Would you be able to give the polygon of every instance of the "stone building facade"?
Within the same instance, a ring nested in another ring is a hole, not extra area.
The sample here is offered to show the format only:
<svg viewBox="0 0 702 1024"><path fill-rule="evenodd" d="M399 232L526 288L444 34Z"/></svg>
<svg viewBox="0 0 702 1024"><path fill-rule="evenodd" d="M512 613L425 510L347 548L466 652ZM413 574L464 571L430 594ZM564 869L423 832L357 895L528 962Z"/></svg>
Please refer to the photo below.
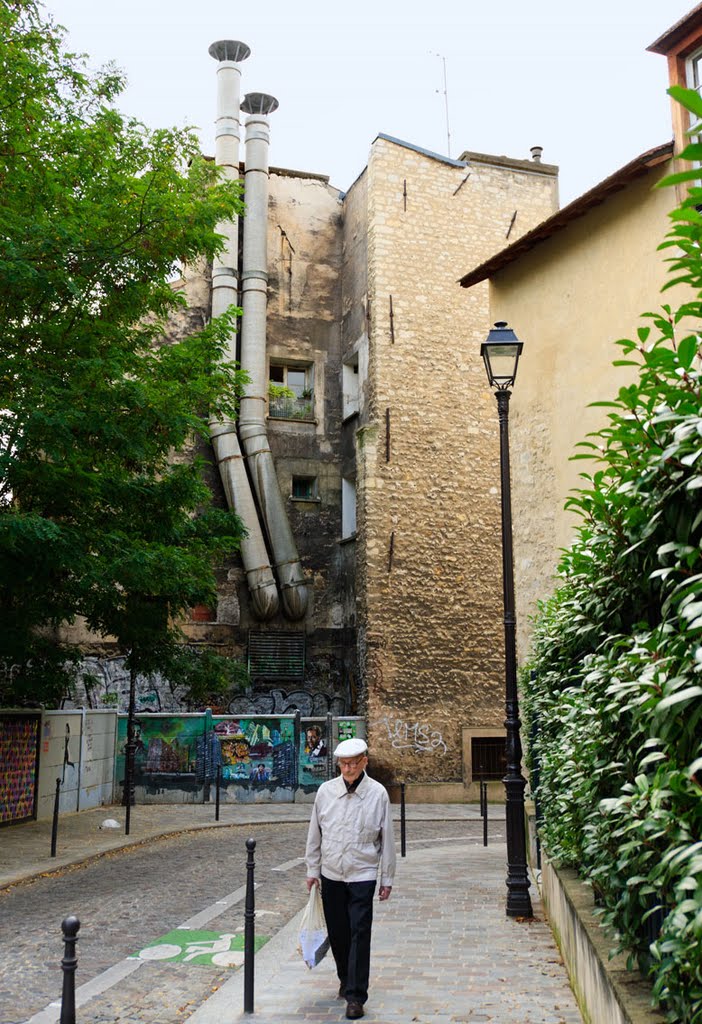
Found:
<svg viewBox="0 0 702 1024"><path fill-rule="evenodd" d="M557 204L556 167L468 152L455 162L383 135L374 141L367 168L344 198L343 365L358 361L361 399L358 417L344 423L355 436L355 476L357 501L356 580L359 664L375 766L381 764L388 778L410 782L414 799L461 799L472 778L473 739L500 736L504 716L498 430L494 398L488 388L479 352L490 324L486 290L463 291L454 283L462 260L479 260L499 248L508 234L522 233L554 211Z"/></svg>
<svg viewBox="0 0 702 1024"><path fill-rule="evenodd" d="M237 559L219 569L218 608L196 608L184 628L190 642L210 645L248 664L252 686L225 710L238 712L365 715L375 772L388 783L406 781L410 799L462 799L473 796L473 761L490 757L490 741L502 742L504 701L498 429L494 398L487 386L479 351L490 324L487 286L460 289L457 277L557 210L557 168L534 159L514 159L467 152L455 161L382 134L373 141L367 165L346 194L338 192L319 174L271 168L267 178L266 271L247 276L268 280L265 325L265 425L282 502L303 570L308 602L304 614L291 622L280 609L260 621L250 594L251 568ZM175 333L210 315L218 268L186 268L181 282L191 305ZM106 645L92 648L91 673L120 673ZM204 446L216 502L228 501L215 455ZM259 232L249 212L239 225L239 247L246 251L247 232ZM271 120L271 154L275 158L275 120ZM245 453L250 482L256 463ZM153 707L167 707L157 693Z"/></svg>
<svg viewBox="0 0 702 1024"><path fill-rule="evenodd" d="M217 621L187 626L192 639L219 640L252 665L252 692L235 700L232 710L358 713L366 716L376 772L388 781L407 781L414 799L462 799L472 779L473 740L502 736L503 688L499 464L496 406L486 383L478 349L490 325L486 289L461 290L456 280L461 267L497 251L507 235L515 236L547 217L557 206L557 168L539 162L466 153L454 161L381 134L373 143L368 164L346 195L335 192L321 176L271 169L268 226L267 366L272 384L305 383L304 398L268 400L268 436L312 599L303 623L289 624L280 613L262 625L253 616L241 567L227 569ZM297 680L257 670L252 648L262 640L271 649L304 634L304 675Z"/></svg>

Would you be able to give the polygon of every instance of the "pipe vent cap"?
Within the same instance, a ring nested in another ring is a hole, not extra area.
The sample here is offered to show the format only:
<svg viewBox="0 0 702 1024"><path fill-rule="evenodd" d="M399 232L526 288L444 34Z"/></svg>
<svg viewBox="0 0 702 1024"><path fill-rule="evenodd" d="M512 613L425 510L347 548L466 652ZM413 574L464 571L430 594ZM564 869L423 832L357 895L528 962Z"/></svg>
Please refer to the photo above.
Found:
<svg viewBox="0 0 702 1024"><path fill-rule="evenodd" d="M267 115L273 112L278 108L279 104L277 99L271 95L257 92L246 93L240 109L249 114L256 114Z"/></svg>
<svg viewBox="0 0 702 1024"><path fill-rule="evenodd" d="M208 50L210 56L219 61L230 61L239 62L248 58L251 52L250 48L243 42L236 40L220 40L212 43Z"/></svg>

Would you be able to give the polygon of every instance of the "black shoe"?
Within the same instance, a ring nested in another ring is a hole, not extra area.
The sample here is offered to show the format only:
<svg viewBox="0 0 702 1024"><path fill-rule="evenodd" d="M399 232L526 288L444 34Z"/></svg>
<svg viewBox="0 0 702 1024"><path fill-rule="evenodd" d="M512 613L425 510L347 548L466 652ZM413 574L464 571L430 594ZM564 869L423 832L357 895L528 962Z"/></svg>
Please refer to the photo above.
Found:
<svg viewBox="0 0 702 1024"><path fill-rule="evenodd" d="M338 998L345 999L346 989L347 985L346 981L341 981L339 987L338 994Z"/></svg>
<svg viewBox="0 0 702 1024"><path fill-rule="evenodd" d="M346 1016L347 1019L358 1019L364 1017L364 1010L362 1005L355 1001L350 1001L347 1003Z"/></svg>

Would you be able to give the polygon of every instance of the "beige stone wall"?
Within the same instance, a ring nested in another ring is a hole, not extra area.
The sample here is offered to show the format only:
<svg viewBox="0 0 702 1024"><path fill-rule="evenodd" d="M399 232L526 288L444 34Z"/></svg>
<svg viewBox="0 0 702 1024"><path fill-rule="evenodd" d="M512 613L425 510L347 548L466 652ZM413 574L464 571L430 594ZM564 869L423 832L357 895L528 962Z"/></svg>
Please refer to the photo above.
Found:
<svg viewBox="0 0 702 1024"><path fill-rule="evenodd" d="M369 339L367 410L358 434L358 517L357 584L362 672L365 676L369 730L374 766L381 776L421 783L461 781L463 726L492 727L500 734L504 711L499 520L498 431L494 399L488 389L478 349L489 327L487 285L467 291L454 284L463 271L502 247L511 222L513 239L553 212L556 200L555 168L475 157L468 168L434 158L380 137L373 145L367 172Z"/></svg>
<svg viewBox="0 0 702 1024"><path fill-rule="evenodd" d="M669 227L668 211L675 205L672 190L652 187L670 169L664 165L628 186L495 275L491 282L491 319L506 319L525 343L510 412L518 644L520 661L528 655L529 616L534 613L537 600L551 593L560 550L571 541L578 517L562 508L571 490L579 485L579 473L593 471L594 463L569 460L580 440L606 423L606 409L587 407L591 402L611 399L632 377L632 370L610 365L622 352L613 342L622 337L636 337L637 327L646 325L640 314L660 307L662 302L678 305L683 299L682 287L659 295L667 274L664 254L656 251Z"/></svg>

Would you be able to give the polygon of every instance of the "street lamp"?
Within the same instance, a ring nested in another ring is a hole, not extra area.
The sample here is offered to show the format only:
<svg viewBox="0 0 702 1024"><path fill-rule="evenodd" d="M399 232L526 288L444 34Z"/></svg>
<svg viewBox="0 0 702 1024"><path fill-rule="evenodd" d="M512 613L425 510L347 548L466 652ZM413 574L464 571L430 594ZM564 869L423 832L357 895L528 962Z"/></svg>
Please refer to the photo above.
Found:
<svg viewBox="0 0 702 1024"><path fill-rule="evenodd" d="M506 744L507 766L504 782L506 793L506 829L508 869L506 914L512 917L533 917L529 891L530 883L527 872L524 792L526 783L521 770L522 750L520 736L516 655L516 624L514 586L508 422L509 402L523 345L504 321L495 323L481 349L490 386L494 388L498 407L500 435L501 508L503 568L503 590L505 653Z"/></svg>

